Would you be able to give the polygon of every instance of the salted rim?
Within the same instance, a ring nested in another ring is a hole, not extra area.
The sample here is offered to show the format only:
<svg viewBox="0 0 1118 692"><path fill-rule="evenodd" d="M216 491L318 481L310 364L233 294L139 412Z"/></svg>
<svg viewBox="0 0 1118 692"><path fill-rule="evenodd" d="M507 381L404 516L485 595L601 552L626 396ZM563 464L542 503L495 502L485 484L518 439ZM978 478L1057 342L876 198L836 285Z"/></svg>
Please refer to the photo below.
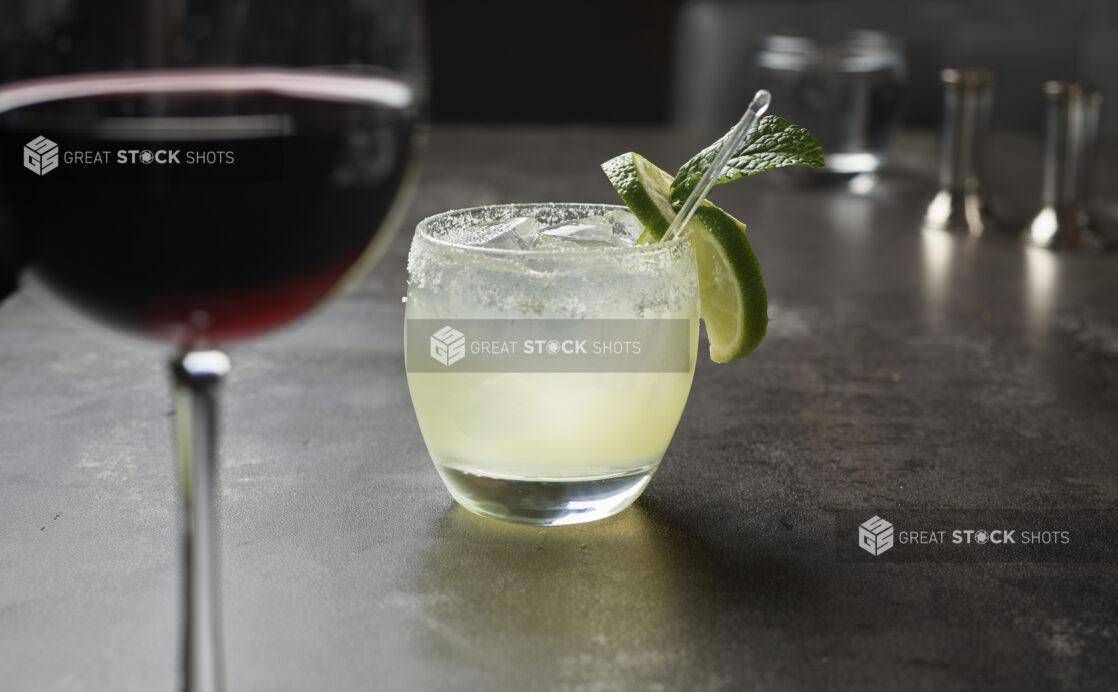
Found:
<svg viewBox="0 0 1118 692"><path fill-rule="evenodd" d="M690 242L688 236L679 236L669 241L627 246L605 246L593 247L581 246L578 251L556 248L533 248L527 250L485 247L450 241L435 237L426 231L427 227L440 220L453 216L463 216L471 213L476 214L487 211L526 209L578 207L593 208L611 211L619 210L630 211L627 206L596 203L570 202L540 202L536 203L516 203L479 206L445 211L422 219L416 226L416 234L435 244L487 255L502 256L560 256L567 257L593 255L649 254L659 251L673 250Z"/></svg>

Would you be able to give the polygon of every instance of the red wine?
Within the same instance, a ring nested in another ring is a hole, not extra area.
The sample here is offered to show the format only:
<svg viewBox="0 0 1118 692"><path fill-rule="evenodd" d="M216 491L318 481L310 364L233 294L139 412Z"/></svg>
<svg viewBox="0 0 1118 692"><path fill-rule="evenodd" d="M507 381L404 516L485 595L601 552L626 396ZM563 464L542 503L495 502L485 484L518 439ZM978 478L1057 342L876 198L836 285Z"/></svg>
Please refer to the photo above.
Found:
<svg viewBox="0 0 1118 692"><path fill-rule="evenodd" d="M412 89L392 78L295 71L260 70L115 73L27 82L0 89L0 242L3 258L23 280L31 279L81 312L117 328L183 344L222 341L249 336L292 320L320 302L359 261L366 257L402 185L413 148L416 113Z"/></svg>

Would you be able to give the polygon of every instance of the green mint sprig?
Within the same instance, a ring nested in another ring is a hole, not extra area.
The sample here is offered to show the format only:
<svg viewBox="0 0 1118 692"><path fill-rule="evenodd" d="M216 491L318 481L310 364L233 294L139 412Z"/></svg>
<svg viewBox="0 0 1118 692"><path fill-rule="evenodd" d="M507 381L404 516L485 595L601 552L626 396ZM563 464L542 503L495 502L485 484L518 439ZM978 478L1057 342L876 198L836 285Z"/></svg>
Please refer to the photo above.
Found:
<svg viewBox="0 0 1118 692"><path fill-rule="evenodd" d="M753 175L775 168L791 166L807 166L819 168L824 166L824 159L820 143L805 129L777 116L770 115L762 118L749 131L740 147L730 158L723 173L713 184L729 182L743 176ZM671 203L674 208L679 209L711 165L727 134L701 151L679 169L670 186Z"/></svg>

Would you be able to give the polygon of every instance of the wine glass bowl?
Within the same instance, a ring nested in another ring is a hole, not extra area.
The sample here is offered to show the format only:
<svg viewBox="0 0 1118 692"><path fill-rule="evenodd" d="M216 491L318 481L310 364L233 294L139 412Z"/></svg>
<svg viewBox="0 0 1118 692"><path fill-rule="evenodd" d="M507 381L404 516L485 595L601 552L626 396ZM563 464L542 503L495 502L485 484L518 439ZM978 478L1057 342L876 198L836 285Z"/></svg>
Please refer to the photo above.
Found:
<svg viewBox="0 0 1118 692"><path fill-rule="evenodd" d="M90 316L123 330L178 344L226 342L282 325L318 304L354 266L384 242L374 243L406 177L416 119L414 90L396 78L315 71L253 69L94 74L29 82L0 91L0 150L10 154L0 161L0 203L8 211L25 278ZM32 174L18 151L32 141L49 141L58 167Z"/></svg>

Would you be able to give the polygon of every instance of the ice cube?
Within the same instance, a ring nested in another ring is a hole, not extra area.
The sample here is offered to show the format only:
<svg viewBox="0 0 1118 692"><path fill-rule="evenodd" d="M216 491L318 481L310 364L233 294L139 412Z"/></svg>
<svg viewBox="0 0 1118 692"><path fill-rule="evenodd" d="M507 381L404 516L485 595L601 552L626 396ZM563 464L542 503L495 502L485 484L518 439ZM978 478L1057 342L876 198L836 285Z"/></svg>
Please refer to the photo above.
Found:
<svg viewBox="0 0 1118 692"><path fill-rule="evenodd" d="M602 216L587 217L565 222L544 228L540 232L542 236L569 239L581 239L609 240L613 235L613 227L609 220Z"/></svg>
<svg viewBox="0 0 1118 692"><path fill-rule="evenodd" d="M620 246L632 245L643 231L643 225L627 210L616 210L602 215L581 218L544 228L540 232L541 241L553 238L576 242L582 245L597 245Z"/></svg>
<svg viewBox="0 0 1118 692"><path fill-rule="evenodd" d="M602 217L611 224L614 236L624 240L626 244L634 244L644 231L644 225L628 210L621 209L609 212Z"/></svg>
<svg viewBox="0 0 1118 692"><path fill-rule="evenodd" d="M538 242L540 224L535 219L526 217L515 217L506 219L479 224L468 229L464 233L461 242L471 245L488 248L519 250L531 249Z"/></svg>

